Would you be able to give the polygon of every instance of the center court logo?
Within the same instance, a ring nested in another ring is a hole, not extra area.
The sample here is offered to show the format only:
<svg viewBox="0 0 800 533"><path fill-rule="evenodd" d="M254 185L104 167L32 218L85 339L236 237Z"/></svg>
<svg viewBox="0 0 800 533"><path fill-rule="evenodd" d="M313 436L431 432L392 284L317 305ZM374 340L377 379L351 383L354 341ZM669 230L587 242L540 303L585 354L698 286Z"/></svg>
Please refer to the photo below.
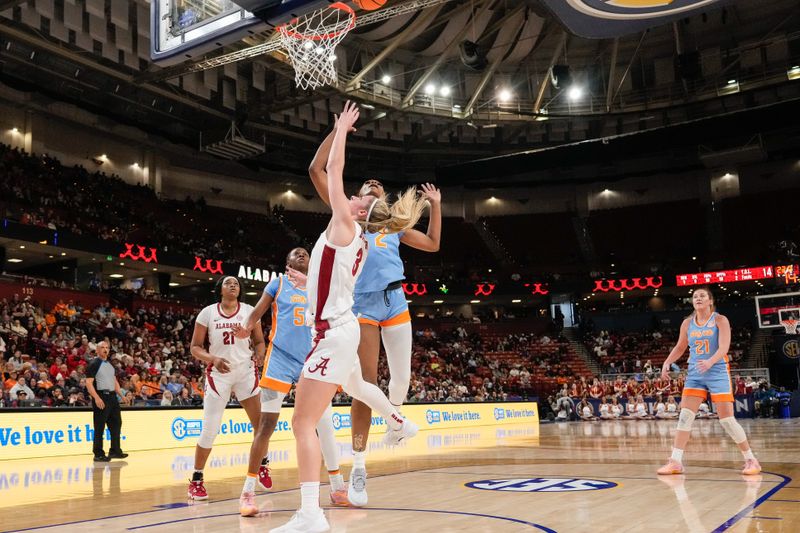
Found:
<svg viewBox="0 0 800 533"><path fill-rule="evenodd" d="M351 418L350 414L346 414L334 413L332 416L332 420L334 429L337 430L344 428L351 428Z"/></svg>
<svg viewBox="0 0 800 533"><path fill-rule="evenodd" d="M567 0L568 4L576 10L588 15L600 18L623 20L650 18L655 16L676 15L710 5L718 2L720 0Z"/></svg>
<svg viewBox="0 0 800 533"><path fill-rule="evenodd" d="M430 410L430 409L426 411L426 422L430 425L441 422L441 415L440 411Z"/></svg>
<svg viewBox="0 0 800 533"><path fill-rule="evenodd" d="M171 427L172 434L175 439L180 441L188 437L199 437L202 430L202 420L195 419L189 420L178 417L173 420Z"/></svg>
<svg viewBox="0 0 800 533"><path fill-rule="evenodd" d="M616 483L610 481L574 478L519 478L517 479L483 480L466 483L466 487L475 489L484 490L512 492L571 492L601 490L616 487Z"/></svg>

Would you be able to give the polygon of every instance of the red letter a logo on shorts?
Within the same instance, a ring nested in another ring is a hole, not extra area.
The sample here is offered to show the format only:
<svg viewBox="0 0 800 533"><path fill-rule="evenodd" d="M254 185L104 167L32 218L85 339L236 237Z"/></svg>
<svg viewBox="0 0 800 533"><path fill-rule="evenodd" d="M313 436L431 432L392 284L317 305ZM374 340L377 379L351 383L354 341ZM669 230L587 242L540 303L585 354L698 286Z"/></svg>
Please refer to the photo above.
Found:
<svg viewBox="0 0 800 533"><path fill-rule="evenodd" d="M315 373L320 370L320 376L326 376L327 368L328 363L330 359L328 358L321 358L321 361L314 367L308 369L309 373Z"/></svg>

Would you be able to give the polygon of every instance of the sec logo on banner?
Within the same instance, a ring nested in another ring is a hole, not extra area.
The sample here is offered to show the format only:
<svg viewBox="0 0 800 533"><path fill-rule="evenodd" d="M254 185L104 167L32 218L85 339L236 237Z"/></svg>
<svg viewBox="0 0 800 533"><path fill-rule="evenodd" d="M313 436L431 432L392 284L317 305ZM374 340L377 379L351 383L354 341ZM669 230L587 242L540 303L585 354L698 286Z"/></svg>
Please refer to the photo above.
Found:
<svg viewBox="0 0 800 533"><path fill-rule="evenodd" d="M782 351L787 358L793 359L797 359L800 355L800 342L794 339L785 342L782 347Z"/></svg>
<svg viewBox="0 0 800 533"><path fill-rule="evenodd" d="M614 482L599 480L572 478L523 478L517 479L483 480L466 483L465 486L470 488L484 490L512 492L572 492L609 489L618 486Z"/></svg>
<svg viewBox="0 0 800 533"><path fill-rule="evenodd" d="M202 430L202 420L189 420L178 417L173 420L171 427L172 434L175 439L180 441L188 437L199 437Z"/></svg>
<svg viewBox="0 0 800 533"><path fill-rule="evenodd" d="M351 428L351 415L344 413L337 413L335 412L332 417L333 426L335 430L339 430L343 428Z"/></svg>

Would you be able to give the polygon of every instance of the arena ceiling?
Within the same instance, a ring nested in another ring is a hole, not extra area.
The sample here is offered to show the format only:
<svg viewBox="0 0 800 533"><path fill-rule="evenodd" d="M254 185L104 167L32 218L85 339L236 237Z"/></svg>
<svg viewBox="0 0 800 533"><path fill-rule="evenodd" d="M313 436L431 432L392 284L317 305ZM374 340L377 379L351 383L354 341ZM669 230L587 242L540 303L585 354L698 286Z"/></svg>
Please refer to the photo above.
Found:
<svg viewBox="0 0 800 533"><path fill-rule="evenodd" d="M156 144L159 137L196 147L201 133L205 139L221 139L233 120L248 138L267 141L267 153L245 162L248 166L302 174L334 114L348 97L361 101L364 111L347 170L354 175L374 174L399 182L429 178L437 169L442 180L460 181L446 166L526 151L525 161L505 173L533 183L538 160L530 151L646 132L655 144L670 136L670 127L691 122L707 129L707 135L730 149L763 129L730 128L731 115L768 109L776 116L796 111L800 80L790 79L800 60L800 4L795 0L740 0L655 28L611 39L589 39L570 34L540 0L453 0L355 29L338 49L341 84L308 93L294 88L293 72L282 53L261 55L209 68L215 58L269 41L270 33L259 34L178 65L162 67L149 61L149 1L55 0L0 1L1 82L31 95L26 104L46 109L56 101L67 102L150 132ZM609 161L603 150L547 151L551 168L573 163L575 154L585 154L587 164ZM464 66L457 45L466 39L477 43L488 64L480 71ZM554 65L568 66L572 83L556 88L549 78ZM617 161L642 154L638 143L621 142L614 156ZM773 135L783 141L797 138L796 125L780 124ZM678 161L675 168L701 164L694 145L692 161ZM655 148L653 165L663 165L663 152ZM481 178L504 181L491 172ZM573 86L583 91L578 97L569 91ZM717 123L712 117L729 117Z"/></svg>

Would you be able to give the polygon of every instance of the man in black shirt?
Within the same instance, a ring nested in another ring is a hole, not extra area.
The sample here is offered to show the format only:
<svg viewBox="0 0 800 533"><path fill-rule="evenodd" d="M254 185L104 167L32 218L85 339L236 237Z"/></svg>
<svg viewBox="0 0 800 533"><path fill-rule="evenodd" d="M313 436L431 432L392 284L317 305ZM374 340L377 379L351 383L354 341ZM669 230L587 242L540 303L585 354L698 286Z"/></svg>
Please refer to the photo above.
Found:
<svg viewBox="0 0 800 533"><path fill-rule="evenodd" d="M86 370L86 387L92 399L94 430L94 442L93 449L95 461L106 462L114 458L124 458L129 455L122 452L120 445L121 419L121 411L117 395L120 390L113 366L108 362L109 346L106 341L98 343L96 350L97 357L90 362ZM103 449L103 436L106 424L111 434L111 447L108 455L106 456Z"/></svg>

